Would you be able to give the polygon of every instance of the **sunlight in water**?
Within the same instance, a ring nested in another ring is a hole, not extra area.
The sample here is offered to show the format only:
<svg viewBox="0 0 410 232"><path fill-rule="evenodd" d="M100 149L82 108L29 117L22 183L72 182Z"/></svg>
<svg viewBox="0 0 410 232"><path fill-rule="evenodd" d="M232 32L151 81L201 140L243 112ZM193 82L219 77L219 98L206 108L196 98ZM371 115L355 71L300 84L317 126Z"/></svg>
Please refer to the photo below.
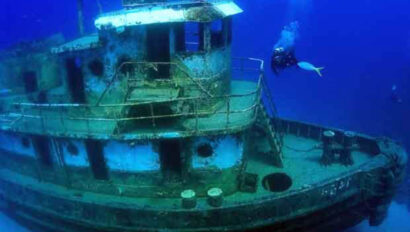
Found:
<svg viewBox="0 0 410 232"><path fill-rule="evenodd" d="M14 221L8 217L1 213L0 214L0 228L4 228L0 230L2 231L19 232L30 232L30 231L24 228L19 225ZM7 228L7 230L2 230L5 228Z"/></svg>
<svg viewBox="0 0 410 232"><path fill-rule="evenodd" d="M310 12L312 11L313 7L313 0L291 0L289 1L288 10L288 19L293 20L295 20L307 17Z"/></svg>

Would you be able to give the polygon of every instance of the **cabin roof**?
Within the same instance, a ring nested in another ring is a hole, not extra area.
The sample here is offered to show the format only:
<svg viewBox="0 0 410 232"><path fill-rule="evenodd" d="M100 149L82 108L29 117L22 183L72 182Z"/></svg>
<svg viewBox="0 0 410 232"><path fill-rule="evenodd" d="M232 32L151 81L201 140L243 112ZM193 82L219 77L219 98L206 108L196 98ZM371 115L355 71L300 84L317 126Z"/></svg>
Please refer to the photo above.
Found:
<svg viewBox="0 0 410 232"><path fill-rule="evenodd" d="M236 4L232 1L209 1L197 4L175 5L175 3L167 5L168 4L145 6L129 10L125 10L104 14L99 17L95 20L95 25L98 29L111 28L115 28L131 26L152 24L161 23L186 22L210 22L214 20L231 16L243 12L243 10Z"/></svg>
<svg viewBox="0 0 410 232"><path fill-rule="evenodd" d="M60 54L60 53L76 51L86 50L99 47L100 45L99 40L99 36L96 34L91 34L93 35L88 35L74 40L53 48L52 47L51 52L54 54Z"/></svg>

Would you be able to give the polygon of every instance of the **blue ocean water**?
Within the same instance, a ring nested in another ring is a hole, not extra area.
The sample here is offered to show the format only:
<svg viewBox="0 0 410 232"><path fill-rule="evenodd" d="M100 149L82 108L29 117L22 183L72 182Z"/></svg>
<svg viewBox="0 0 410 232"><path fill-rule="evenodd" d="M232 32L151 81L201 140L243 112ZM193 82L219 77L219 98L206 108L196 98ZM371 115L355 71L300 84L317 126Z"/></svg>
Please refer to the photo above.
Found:
<svg viewBox="0 0 410 232"><path fill-rule="evenodd" d="M267 68L266 73L281 116L288 118L358 131L377 136L387 136L402 142L410 151L410 62L410 19L408 11L410 2L402 0L391 1L373 0L356 1L352 0L338 1L316 0L238 0L237 2L246 12L234 18L234 42L233 53L237 56L245 56L260 57L269 62L273 46L278 39L284 26L294 21L299 21L299 35L295 45L295 53L298 58L325 67L322 79L313 73L291 68L276 76ZM63 32L67 38L73 38L77 35L76 12L76 0L60 0L24 1L2 0L0 4L0 47L5 47L18 41L29 40L46 37L57 32ZM388 220L379 228L368 229L364 224L351 231L410 231L406 225L400 224L401 230L394 230L400 222L404 221L403 214L410 218L407 209L410 202L406 195L410 185L408 180L397 196L397 203L393 204ZM98 8L94 1L85 1L85 19L87 32L94 32L93 19L98 14ZM120 8L120 0L101 0L104 12ZM0 231L25 231L14 226L12 222L5 218L1 218L0 228L8 228ZM392 100L392 86L398 87L395 93L402 99L402 103Z"/></svg>

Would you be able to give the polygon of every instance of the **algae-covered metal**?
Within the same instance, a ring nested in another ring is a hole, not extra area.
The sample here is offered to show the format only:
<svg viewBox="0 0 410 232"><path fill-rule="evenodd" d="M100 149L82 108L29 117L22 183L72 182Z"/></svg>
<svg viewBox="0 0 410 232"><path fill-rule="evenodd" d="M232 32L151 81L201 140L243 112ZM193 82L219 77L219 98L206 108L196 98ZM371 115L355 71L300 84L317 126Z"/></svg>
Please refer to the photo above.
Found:
<svg viewBox="0 0 410 232"><path fill-rule="evenodd" d="M390 140L374 138L350 132L280 119L264 76L264 62L258 58L231 58L232 16L243 11L233 1L165 1L123 0L125 10L101 15L95 22L98 33L67 42L58 36L43 42L21 44L4 51L0 57L0 76L4 77L0 83L0 209L35 230L72 232L87 231L242 231L246 230L303 231L327 231L351 226L366 218L374 225L381 223L396 188L402 178L407 157L401 146Z"/></svg>

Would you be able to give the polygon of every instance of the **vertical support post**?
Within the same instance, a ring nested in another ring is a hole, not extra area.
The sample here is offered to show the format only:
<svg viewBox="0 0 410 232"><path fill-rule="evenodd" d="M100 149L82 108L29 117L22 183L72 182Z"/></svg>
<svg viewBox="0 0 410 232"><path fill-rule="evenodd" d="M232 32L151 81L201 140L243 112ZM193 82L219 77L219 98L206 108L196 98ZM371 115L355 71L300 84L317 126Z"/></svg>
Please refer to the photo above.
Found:
<svg viewBox="0 0 410 232"><path fill-rule="evenodd" d="M203 35L204 50L205 52L209 52L211 49L211 23L205 23L204 26L204 31L203 29L204 37Z"/></svg>
<svg viewBox="0 0 410 232"><path fill-rule="evenodd" d="M198 132L198 125L199 127L198 123L199 125L198 112L198 101L195 100L195 99L193 100L194 104L195 120L195 129L197 134Z"/></svg>
<svg viewBox="0 0 410 232"><path fill-rule="evenodd" d="M88 115L90 115L90 110L88 106L85 107L87 107L86 109L88 110L86 110L88 114L87 113L86 120L87 135L88 136L90 136L91 133L90 132L89 118Z"/></svg>
<svg viewBox="0 0 410 232"><path fill-rule="evenodd" d="M119 110L116 110L115 113L115 128L116 128L114 132L115 133L119 135L121 133L121 129L119 123L121 115ZM128 120L126 120L125 123L128 123ZM133 119L129 120L131 121L135 120Z"/></svg>
<svg viewBox="0 0 410 232"><path fill-rule="evenodd" d="M25 110L24 106L20 105L19 107L21 107L21 111L23 123L21 124L23 124L23 128L28 128L27 123L27 121L25 115Z"/></svg>
<svg viewBox="0 0 410 232"><path fill-rule="evenodd" d="M152 124L153 128L156 128L155 116L154 111L153 105L154 104L150 103L150 109L152 120Z"/></svg>
<svg viewBox="0 0 410 232"><path fill-rule="evenodd" d="M259 104L257 105L256 106L254 112L254 119L256 120L258 116L259 113L263 113L264 112L259 112L261 107L263 107L262 91L263 91L261 87L261 79L259 78L257 86L256 99L255 103L256 102ZM241 58L241 65L243 65L243 61Z"/></svg>
<svg viewBox="0 0 410 232"><path fill-rule="evenodd" d="M64 135L67 131L67 129L66 129L63 117L63 107L59 107L59 112L60 122L62 126L64 133L63 131Z"/></svg>
<svg viewBox="0 0 410 232"><path fill-rule="evenodd" d="M46 129L44 119L42 108L40 105L39 110L39 115L41 119L41 124L42 130L44 134L46 133Z"/></svg>
<svg viewBox="0 0 410 232"><path fill-rule="evenodd" d="M227 109L226 122L226 126L227 130L229 128L230 118L230 113L231 109L230 98L228 95L226 98L227 105Z"/></svg>
<svg viewBox="0 0 410 232"><path fill-rule="evenodd" d="M289 134L290 132L290 123L287 123L286 130L286 134Z"/></svg>
<svg viewBox="0 0 410 232"><path fill-rule="evenodd" d="M65 178L66 187L69 188L71 187L71 181L69 173L62 153L62 149L61 144L57 142L55 138L51 140L52 146L54 147L54 151L56 154L57 159L59 163L59 166L62 167L64 172Z"/></svg>

